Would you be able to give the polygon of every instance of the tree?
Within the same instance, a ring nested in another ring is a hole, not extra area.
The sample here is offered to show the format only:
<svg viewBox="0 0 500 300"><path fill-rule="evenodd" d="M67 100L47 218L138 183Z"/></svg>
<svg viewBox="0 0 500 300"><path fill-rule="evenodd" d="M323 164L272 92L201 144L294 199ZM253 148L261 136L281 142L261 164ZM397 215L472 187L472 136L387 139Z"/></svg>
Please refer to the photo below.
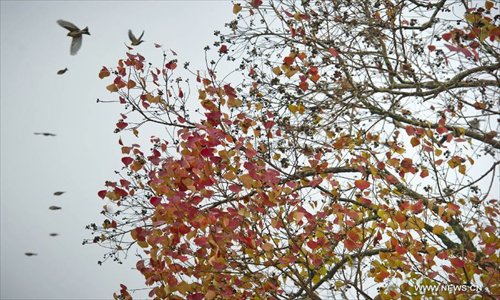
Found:
<svg viewBox="0 0 500 300"><path fill-rule="evenodd" d="M114 211L105 206L103 226L91 225L96 234L92 241L110 248L110 256L116 259L134 247L143 248L136 266L151 288L150 296L165 299L353 299L409 299L436 296L446 299L493 298L500 294L498 219L498 166L499 68L500 16L492 1L349 0L253 1L234 5L235 20L227 24L227 33L216 32L218 59L207 63L206 71L191 71L189 64L183 65L197 81L199 108L192 111L196 96L190 95L190 81L179 77L175 53L164 52L163 66L156 68L140 54L130 52L113 68L102 67L100 78L112 75L108 90L117 94L126 111L116 125L120 135L130 131L137 137L145 124L160 128L145 151L138 143L120 144L123 153L121 179L109 183L98 194L116 205ZM236 66L236 72L223 78L220 65ZM119 297L131 299L127 286L122 286Z"/></svg>

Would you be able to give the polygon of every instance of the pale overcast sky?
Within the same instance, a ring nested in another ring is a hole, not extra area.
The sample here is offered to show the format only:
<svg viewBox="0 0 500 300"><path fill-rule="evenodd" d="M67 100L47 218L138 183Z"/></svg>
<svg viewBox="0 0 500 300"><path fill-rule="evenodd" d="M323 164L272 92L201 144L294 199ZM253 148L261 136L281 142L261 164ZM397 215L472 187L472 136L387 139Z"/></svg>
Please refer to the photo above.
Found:
<svg viewBox="0 0 500 300"><path fill-rule="evenodd" d="M136 49L151 61L161 62L162 52L154 47L153 43L161 44L166 48L175 50L181 63L190 59L193 69L202 68L204 56L203 47L214 42L213 31L219 29L232 17L231 1L7 1L1 0L1 108L1 299L110 299L122 282L130 288L143 288L143 279L137 271L131 269L135 262L133 253L123 266L109 261L102 266L96 265L106 250L97 246L81 246L82 240L91 236L83 227L92 222L101 223L104 217L99 213L104 203L96 194L121 166L118 136L113 132L121 107L117 104L97 104L96 99L115 100L105 89L107 80L100 80L97 75L102 66L115 66L118 59L125 56L128 28L138 35L145 29L145 42ZM66 36L67 31L55 23L59 19L65 19L82 28L88 25L91 36L84 36L82 48L76 56L69 56L70 38ZM33 132L55 132L57 137L34 136ZM70 70L61 77L55 73L66 67ZM61 190L68 192L60 197L53 196L53 192ZM47 209L52 205L62 206L62 210L54 211ZM24 252L36 252L39 256L27 257ZM58 237L49 237L52 232L60 233Z"/></svg>

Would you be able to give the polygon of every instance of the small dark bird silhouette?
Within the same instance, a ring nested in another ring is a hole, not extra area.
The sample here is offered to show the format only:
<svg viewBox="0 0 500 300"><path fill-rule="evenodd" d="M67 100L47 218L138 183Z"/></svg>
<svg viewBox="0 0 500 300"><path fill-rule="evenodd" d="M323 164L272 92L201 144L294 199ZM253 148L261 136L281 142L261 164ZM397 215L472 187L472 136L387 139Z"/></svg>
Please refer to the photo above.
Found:
<svg viewBox="0 0 500 300"><path fill-rule="evenodd" d="M49 235L52 237L58 236L60 234L56 233L50 233Z"/></svg>
<svg viewBox="0 0 500 300"><path fill-rule="evenodd" d="M25 256L34 256L39 255L37 253L27 252L23 254L27 255Z"/></svg>
<svg viewBox="0 0 500 300"><path fill-rule="evenodd" d="M143 42L142 38L144 34L144 30L138 39L132 32L130 29L128 32L128 35L132 46L137 46Z"/></svg>
<svg viewBox="0 0 500 300"><path fill-rule="evenodd" d="M68 68L63 68L65 69L58 70L57 73L59 75L61 75L67 72L68 70Z"/></svg>
<svg viewBox="0 0 500 300"><path fill-rule="evenodd" d="M76 55L81 46L82 42L82 35L85 34L90 35L90 34L88 30L88 26L83 29L79 29L77 26L70 22L63 20L58 20L57 23L61 26L69 31L67 35L68 36L72 37L72 40L70 50L70 54L72 55Z"/></svg>
<svg viewBox="0 0 500 300"><path fill-rule="evenodd" d="M65 193L65 191L57 191L53 193L54 194L52 195L59 196Z"/></svg>
<svg viewBox="0 0 500 300"><path fill-rule="evenodd" d="M35 132L34 135L38 135L49 136L53 137L57 135L52 133L46 132Z"/></svg>
<svg viewBox="0 0 500 300"><path fill-rule="evenodd" d="M58 206L50 206L49 209L52 210L61 210L62 208Z"/></svg>

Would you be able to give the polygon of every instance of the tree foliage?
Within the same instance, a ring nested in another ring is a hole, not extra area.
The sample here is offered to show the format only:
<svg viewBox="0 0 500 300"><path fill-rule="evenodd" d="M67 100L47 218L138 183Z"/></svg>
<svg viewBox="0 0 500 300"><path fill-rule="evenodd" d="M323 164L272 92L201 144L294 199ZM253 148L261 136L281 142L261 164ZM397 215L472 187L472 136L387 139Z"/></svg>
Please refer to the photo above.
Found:
<svg viewBox="0 0 500 300"><path fill-rule="evenodd" d="M490 298L500 295L499 251L498 169L499 67L500 17L493 1L339 0L266 1L254 0L233 5L234 18L223 32L216 32L217 60L207 62L206 70L192 71L188 64L183 65L196 81L193 95L189 79L180 78L175 52L164 52L163 64L157 68L138 53L129 52L114 68L103 67L98 76L113 80L106 88L116 94L124 109L115 131L124 136L128 131L137 136L147 123L159 133L143 145L121 142L123 168L120 180L107 182L99 196L110 201L103 210L106 219L101 226L91 225L96 234L92 242L108 247L116 260L133 247L140 250L137 269L143 275L151 297L167 299L329 299L341 298L416 299L437 296L447 299ZM127 286L122 286L119 297L131 299ZM422 287L452 286L456 289L423 290ZM222 65L232 67L235 71L225 78Z"/></svg>

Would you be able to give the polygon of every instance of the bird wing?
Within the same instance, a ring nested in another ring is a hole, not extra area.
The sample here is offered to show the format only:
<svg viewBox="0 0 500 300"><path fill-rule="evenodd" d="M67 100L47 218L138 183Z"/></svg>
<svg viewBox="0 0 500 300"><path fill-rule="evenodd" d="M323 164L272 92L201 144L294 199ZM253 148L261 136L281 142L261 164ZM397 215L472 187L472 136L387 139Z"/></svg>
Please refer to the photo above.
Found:
<svg viewBox="0 0 500 300"><path fill-rule="evenodd" d="M76 55L80 48L81 48L82 42L82 38L81 36L79 37L73 37L72 40L71 44L70 53L72 55Z"/></svg>
<svg viewBox="0 0 500 300"><path fill-rule="evenodd" d="M129 38L133 43L138 41L137 40L137 39L130 29L129 28L128 34Z"/></svg>
<svg viewBox="0 0 500 300"><path fill-rule="evenodd" d="M138 40L142 40L142 38L144 34L144 29L143 31L139 38L138 39Z"/></svg>
<svg viewBox="0 0 500 300"><path fill-rule="evenodd" d="M64 28L70 31L78 31L80 30L77 26L70 22L63 20L58 20L57 23Z"/></svg>

